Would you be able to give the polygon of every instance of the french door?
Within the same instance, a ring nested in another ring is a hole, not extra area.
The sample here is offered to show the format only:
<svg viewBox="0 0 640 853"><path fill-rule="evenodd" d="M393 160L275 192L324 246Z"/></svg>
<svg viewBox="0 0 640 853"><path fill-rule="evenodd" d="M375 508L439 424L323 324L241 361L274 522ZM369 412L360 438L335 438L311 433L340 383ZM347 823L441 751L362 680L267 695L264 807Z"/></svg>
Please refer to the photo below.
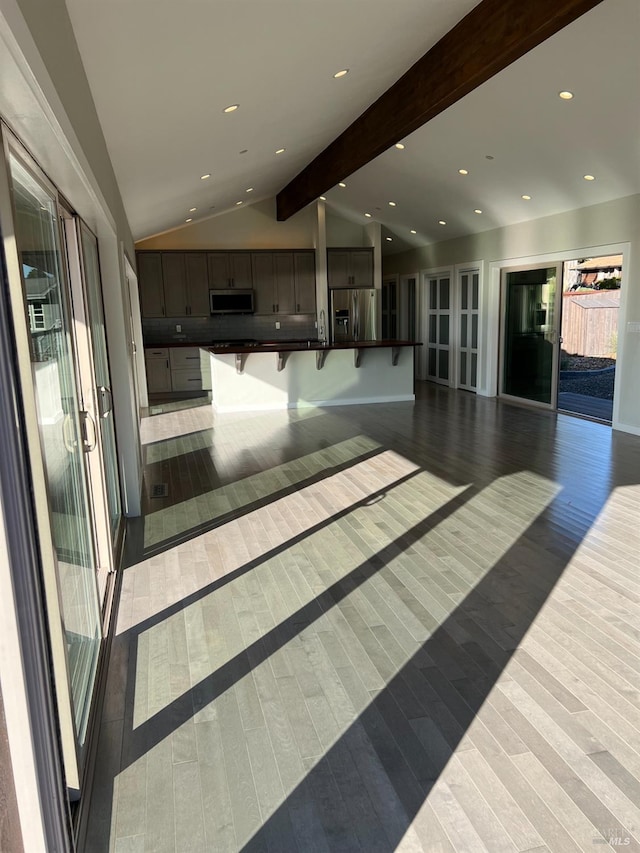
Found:
<svg viewBox="0 0 640 853"><path fill-rule="evenodd" d="M556 408L560 336L559 335L562 263L554 264L545 264L535 268L511 268L503 270L501 276L501 347L499 389L501 396L525 401L541 407Z"/></svg>
<svg viewBox="0 0 640 853"><path fill-rule="evenodd" d="M100 291L95 238L61 203L56 189L11 134L2 128L7 171L1 182L7 184L12 208L3 207L3 232L14 236L6 244L10 291L26 422L26 438L32 473L39 542L66 779L71 799L80 797L103 633L103 612L112 584L114 535L119 526L120 502L113 429L110 417L108 368L103 319L96 299Z"/></svg>
<svg viewBox="0 0 640 853"><path fill-rule="evenodd" d="M447 385L451 384L450 370L451 366L451 343L452 331L451 327L452 307L451 281L450 274L430 276L427 280L428 318L427 343L427 358L426 371L427 379Z"/></svg>

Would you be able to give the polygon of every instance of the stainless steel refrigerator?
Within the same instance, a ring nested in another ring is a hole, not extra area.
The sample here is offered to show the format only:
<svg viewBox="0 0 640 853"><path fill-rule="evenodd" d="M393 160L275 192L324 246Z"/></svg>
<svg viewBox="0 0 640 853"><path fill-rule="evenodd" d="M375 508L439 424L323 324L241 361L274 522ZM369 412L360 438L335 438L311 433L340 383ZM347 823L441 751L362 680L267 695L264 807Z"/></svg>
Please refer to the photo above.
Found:
<svg viewBox="0 0 640 853"><path fill-rule="evenodd" d="M374 289L332 289L330 293L331 297L331 313L332 343L340 343L354 341L377 340L377 321L379 309L379 292Z"/></svg>

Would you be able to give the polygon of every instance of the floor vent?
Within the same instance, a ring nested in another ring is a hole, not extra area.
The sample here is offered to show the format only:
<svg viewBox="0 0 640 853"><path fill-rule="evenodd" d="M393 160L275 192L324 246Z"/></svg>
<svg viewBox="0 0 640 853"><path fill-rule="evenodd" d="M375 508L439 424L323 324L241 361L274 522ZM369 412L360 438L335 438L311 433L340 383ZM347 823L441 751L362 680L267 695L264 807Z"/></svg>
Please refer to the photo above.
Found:
<svg viewBox="0 0 640 853"><path fill-rule="evenodd" d="M162 498L168 496L168 484L163 483L161 484L156 484L151 487L151 498Z"/></svg>

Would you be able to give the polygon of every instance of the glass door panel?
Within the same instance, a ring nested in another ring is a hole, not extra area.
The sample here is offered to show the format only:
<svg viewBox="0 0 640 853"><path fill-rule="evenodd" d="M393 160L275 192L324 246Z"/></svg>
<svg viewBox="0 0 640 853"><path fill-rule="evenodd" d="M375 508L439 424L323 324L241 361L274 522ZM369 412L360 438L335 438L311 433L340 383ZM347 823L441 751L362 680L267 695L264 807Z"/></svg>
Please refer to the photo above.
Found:
<svg viewBox="0 0 640 853"><path fill-rule="evenodd" d="M537 269L507 271L503 272L503 321L502 394L549 406L554 406L558 356L557 349L558 336L556 327L558 270L556 265Z"/></svg>
<svg viewBox="0 0 640 853"><path fill-rule="evenodd" d="M57 561L58 583L66 641L68 679L72 697L76 739L80 757L85 740L102 634L96 580L93 529L85 467L85 423L77 387L70 294L67 285L55 194L39 181L11 151L9 161L15 216L15 235L21 266L25 306L28 322L32 373L36 399L41 450L45 468L52 535Z"/></svg>
<svg viewBox="0 0 640 853"><path fill-rule="evenodd" d="M473 391L477 390L478 325L479 315L479 270L467 270L459 273L459 334L457 344L458 350L458 387Z"/></svg>

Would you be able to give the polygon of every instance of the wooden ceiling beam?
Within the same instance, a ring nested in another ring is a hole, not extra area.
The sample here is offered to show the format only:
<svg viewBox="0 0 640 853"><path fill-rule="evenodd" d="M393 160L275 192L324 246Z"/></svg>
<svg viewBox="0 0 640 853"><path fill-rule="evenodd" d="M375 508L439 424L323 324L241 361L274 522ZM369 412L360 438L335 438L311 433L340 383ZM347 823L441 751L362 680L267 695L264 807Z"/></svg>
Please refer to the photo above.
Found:
<svg viewBox="0 0 640 853"><path fill-rule="evenodd" d="M277 219L284 221L315 199L433 118L529 51L603 1L601 0L483 0L441 39L277 195Z"/></svg>

